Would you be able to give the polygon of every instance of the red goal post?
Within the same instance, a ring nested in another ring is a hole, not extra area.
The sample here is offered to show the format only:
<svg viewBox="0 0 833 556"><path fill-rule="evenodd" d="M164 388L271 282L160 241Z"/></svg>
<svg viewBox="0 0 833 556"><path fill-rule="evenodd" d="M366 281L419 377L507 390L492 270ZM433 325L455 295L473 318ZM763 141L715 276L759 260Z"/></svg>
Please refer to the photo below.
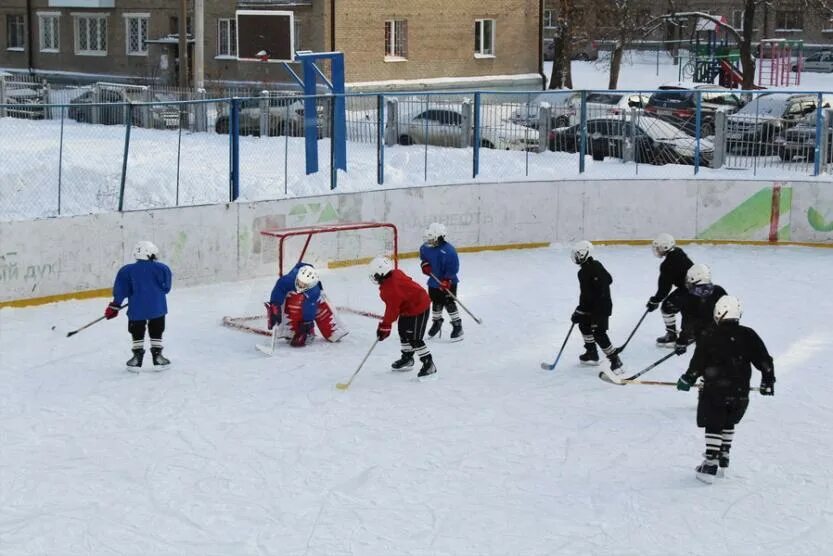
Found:
<svg viewBox="0 0 833 556"><path fill-rule="evenodd" d="M394 224L385 222L355 222L351 223L341 223L288 228L268 229L260 231L261 235L277 239L278 244L277 251L279 276L281 276L298 262L304 259L313 236L323 234L372 229L389 229L392 236L392 258L395 266L398 267L398 230ZM286 248L286 240L291 237L305 237L304 243L297 261L292 263L289 267L285 268ZM365 260L369 261L372 257L358 257L335 262L359 263Z"/></svg>

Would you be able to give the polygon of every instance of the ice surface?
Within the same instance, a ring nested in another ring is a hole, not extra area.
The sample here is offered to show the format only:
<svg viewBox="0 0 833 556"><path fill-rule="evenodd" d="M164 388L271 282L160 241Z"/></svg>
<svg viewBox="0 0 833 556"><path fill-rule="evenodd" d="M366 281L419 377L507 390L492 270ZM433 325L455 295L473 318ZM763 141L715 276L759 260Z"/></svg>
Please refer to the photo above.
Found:
<svg viewBox="0 0 833 556"><path fill-rule="evenodd" d="M318 342L301 350L282 345L272 359L253 349L263 339L221 327L220 317L259 312L273 282L265 279L173 290L164 344L174 367L165 373L129 374L122 369L130 350L125 318L101 323L68 339L64 333L100 315L106 300L73 301L33 308L0 310L0 552L5 556L29 554L277 555L690 554L824 554L833 543L831 353L833 302L828 294L833 258L822 248L687 247L694 260L711 265L716 282L743 299L745 323L757 329L775 357L776 397L753 396L747 416L737 430L729 477L707 487L693 478L703 450L703 433L694 424L696 395L666 387L614 386L597 379L598 368L579 368L580 338L573 336L556 372L541 371L540 361L551 361L566 332L577 297L576 271L565 248L462 255L460 298L486 323L479 327L466 317L463 343L431 343L441 379L421 384L386 369L399 353L395 337L379 345L347 393L334 386L349 377L374 339L375 320L343 313L352 333L338 346ZM597 254L614 276L613 342L623 342L654 290L658 262L647 247L597 247ZM323 272L327 292L337 304L378 311L382 304L362 267ZM623 355L626 368L636 371L666 354L652 342L664 330L659 313L651 313ZM685 368L689 355L662 364L644 378L674 381ZM404 269L417 276L417 261L407 260Z"/></svg>

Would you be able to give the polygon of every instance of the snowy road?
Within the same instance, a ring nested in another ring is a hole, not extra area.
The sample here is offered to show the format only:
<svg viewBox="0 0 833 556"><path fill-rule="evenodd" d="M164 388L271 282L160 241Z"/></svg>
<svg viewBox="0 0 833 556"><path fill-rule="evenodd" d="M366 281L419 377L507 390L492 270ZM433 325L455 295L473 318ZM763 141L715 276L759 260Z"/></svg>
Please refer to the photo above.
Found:
<svg viewBox="0 0 833 556"><path fill-rule="evenodd" d="M252 348L258 338L219 326L221 316L257 313L273 282L265 280L176 289L172 295L165 351L175 365L169 372L132 375L122 370L130 350L125 318L100 324L68 340L64 334L103 312L105 300L69 302L34 308L0 310L0 552L4 556L36 554L214 555L709 554L824 554L833 543L833 497L829 462L833 456L833 377L829 368L833 353L833 302L828 295L833 259L824 248L689 247L693 260L712 265L715 281L744 300L744 322L758 330L776 359L776 397L754 396L736 435L729 477L709 487L693 479L703 449L703 435L694 425L695 394L662 387L608 385L575 364L582 342L574 336L556 372L541 371L539 362L552 359L565 334L577 297L576 269L564 248L462 256L461 297L485 325L465 321L466 340L460 344L432 343L441 378L421 385L386 369L399 352L395 338L380 344L348 392L336 391L334 384L349 377L373 340L376 322L361 316L342 315L352 332L339 346L320 342L299 351L283 346L271 360ZM612 339L620 344L642 313L655 284L658 262L647 247L602 247L596 253L614 276ZM379 312L381 304L362 267L324 272L326 289L337 304ZM652 342L663 331L659 313L650 314L622 358L634 372L664 355ZM677 380L689 355L665 363L644 378ZM408 259L404 270L417 274L417 262Z"/></svg>

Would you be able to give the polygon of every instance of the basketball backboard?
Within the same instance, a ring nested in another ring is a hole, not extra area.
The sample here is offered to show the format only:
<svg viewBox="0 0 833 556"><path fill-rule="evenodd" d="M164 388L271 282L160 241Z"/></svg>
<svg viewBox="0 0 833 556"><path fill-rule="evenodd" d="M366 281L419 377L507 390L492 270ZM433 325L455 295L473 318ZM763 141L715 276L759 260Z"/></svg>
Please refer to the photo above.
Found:
<svg viewBox="0 0 833 556"><path fill-rule="evenodd" d="M294 61L295 50L294 23L294 13L290 11L252 10L236 10L237 32L237 45L238 59L242 61L271 62L277 63Z"/></svg>

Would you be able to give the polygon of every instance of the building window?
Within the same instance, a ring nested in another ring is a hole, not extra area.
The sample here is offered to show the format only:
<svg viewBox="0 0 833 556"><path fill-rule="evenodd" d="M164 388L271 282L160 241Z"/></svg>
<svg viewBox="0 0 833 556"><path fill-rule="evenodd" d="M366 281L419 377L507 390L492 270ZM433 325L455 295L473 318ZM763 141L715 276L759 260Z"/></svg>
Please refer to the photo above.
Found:
<svg viewBox="0 0 833 556"><path fill-rule="evenodd" d="M24 15L6 15L6 25L7 47L8 50L17 50L22 51L25 47L25 36Z"/></svg>
<svg viewBox="0 0 833 556"><path fill-rule="evenodd" d="M494 56L495 52L494 41L495 43L495 20L491 19L479 19L475 21L475 56Z"/></svg>
<svg viewBox="0 0 833 556"><path fill-rule="evenodd" d="M125 14L126 40L126 51L128 56L147 56L148 52L147 45L148 34L149 14Z"/></svg>
<svg viewBox="0 0 833 556"><path fill-rule="evenodd" d="M236 19L218 19L218 45L217 56L237 58L237 46L236 23Z"/></svg>
<svg viewBox="0 0 833 556"><path fill-rule="evenodd" d="M543 19L543 24L545 28L555 28L556 19L554 10L544 10Z"/></svg>
<svg viewBox="0 0 833 556"><path fill-rule="evenodd" d="M777 10L775 16L775 31L788 32L803 31L803 19L801 11Z"/></svg>
<svg viewBox="0 0 833 556"><path fill-rule="evenodd" d="M407 20L387 20L385 23L385 57L396 59L407 59Z"/></svg>
<svg viewBox="0 0 833 556"><path fill-rule="evenodd" d="M38 13L40 51L43 52L55 53L59 52L59 47L60 43L59 36L59 13Z"/></svg>
<svg viewBox="0 0 833 556"><path fill-rule="evenodd" d="M293 18L294 24L293 28L294 36L294 50L301 50L301 37L302 35L301 30L302 30L300 21L297 17Z"/></svg>
<svg viewBox="0 0 833 556"><path fill-rule="evenodd" d="M103 15L75 15L75 52L79 55L107 55L107 17Z"/></svg>

